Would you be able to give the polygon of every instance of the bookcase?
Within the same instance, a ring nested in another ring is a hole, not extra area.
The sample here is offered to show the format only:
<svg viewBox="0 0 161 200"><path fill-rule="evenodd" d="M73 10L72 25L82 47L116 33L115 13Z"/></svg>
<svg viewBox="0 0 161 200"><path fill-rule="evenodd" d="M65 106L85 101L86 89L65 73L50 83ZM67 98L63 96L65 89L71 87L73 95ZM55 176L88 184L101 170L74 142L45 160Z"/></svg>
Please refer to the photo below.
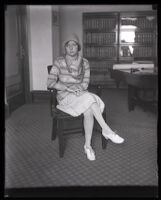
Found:
<svg viewBox="0 0 161 200"><path fill-rule="evenodd" d="M110 87L114 86L114 81L110 77L109 69L113 66L113 64L117 62L118 58L117 45L118 47L118 13L83 13L83 56L88 59L90 63L91 73L91 82L104 84L105 85Z"/></svg>
<svg viewBox="0 0 161 200"><path fill-rule="evenodd" d="M157 18L156 11L140 11L136 12L103 12L87 13L83 13L83 56L88 59L90 63L91 73L91 82L100 83L109 87L116 87L115 82L110 75L110 70L113 66L113 64L120 63L147 62L152 62L157 63L157 34L156 30L157 26Z"/></svg>

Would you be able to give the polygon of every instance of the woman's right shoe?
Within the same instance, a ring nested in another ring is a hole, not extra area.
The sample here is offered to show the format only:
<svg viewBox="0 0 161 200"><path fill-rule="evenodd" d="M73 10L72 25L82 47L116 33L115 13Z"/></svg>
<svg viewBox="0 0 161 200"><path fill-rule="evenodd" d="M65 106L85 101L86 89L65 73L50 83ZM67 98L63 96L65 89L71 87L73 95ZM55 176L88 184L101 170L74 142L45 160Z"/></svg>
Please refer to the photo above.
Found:
<svg viewBox="0 0 161 200"><path fill-rule="evenodd" d="M113 143L120 144L124 142L124 139L114 132L110 133L108 133L108 134L102 131L102 135L107 139L110 139Z"/></svg>
<svg viewBox="0 0 161 200"><path fill-rule="evenodd" d="M95 157L95 153L93 149L91 148L93 147L86 147L84 144L84 151L87 156L87 158L91 161L95 160L96 158Z"/></svg>

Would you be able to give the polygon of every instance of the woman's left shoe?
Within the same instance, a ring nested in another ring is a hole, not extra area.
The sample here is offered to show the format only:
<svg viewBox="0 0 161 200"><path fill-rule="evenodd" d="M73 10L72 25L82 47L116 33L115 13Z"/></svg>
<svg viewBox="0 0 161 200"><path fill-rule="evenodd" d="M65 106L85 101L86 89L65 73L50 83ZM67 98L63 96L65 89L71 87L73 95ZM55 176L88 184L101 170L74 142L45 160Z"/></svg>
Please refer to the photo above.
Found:
<svg viewBox="0 0 161 200"><path fill-rule="evenodd" d="M92 161L96 159L94 149L93 151L92 147L86 147L86 145L84 145L84 151L87 156L87 158L91 161Z"/></svg>
<svg viewBox="0 0 161 200"><path fill-rule="evenodd" d="M120 144L124 142L124 139L114 132L110 133L108 133L108 134L102 131L102 135L107 139L109 139L113 142L117 144Z"/></svg>

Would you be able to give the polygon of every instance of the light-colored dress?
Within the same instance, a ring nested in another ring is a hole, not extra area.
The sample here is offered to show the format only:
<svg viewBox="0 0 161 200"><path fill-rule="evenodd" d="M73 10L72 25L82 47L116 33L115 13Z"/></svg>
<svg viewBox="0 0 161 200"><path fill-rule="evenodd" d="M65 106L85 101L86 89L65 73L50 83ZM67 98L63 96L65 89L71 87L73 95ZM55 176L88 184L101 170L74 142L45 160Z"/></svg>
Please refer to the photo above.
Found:
<svg viewBox="0 0 161 200"><path fill-rule="evenodd" d="M74 95L76 94L71 93L65 97L62 101L59 102L59 105L57 105L57 108L73 116L78 116L86 111L93 103L97 103L99 106L101 112L103 112L105 106L102 100L96 95L87 91L85 91L79 96Z"/></svg>
<svg viewBox="0 0 161 200"><path fill-rule="evenodd" d="M54 63L54 64L49 75L47 84L49 88L55 87L56 83L63 84L64 84L71 89L74 88L80 88L82 91L80 95L78 97L76 94L66 91L61 91L61 90L57 92L57 99L58 103L57 108L75 117L78 116L86 111L93 103L97 103L100 109L101 113L103 112L105 106L103 101L102 101L100 97L93 93L90 92L89 93L87 89L89 84L90 74L89 64L87 60L85 58L79 59L78 60L78 64L77 62L73 63L70 65L68 65L66 59L63 57L59 57ZM82 60L82 62L79 61Z"/></svg>

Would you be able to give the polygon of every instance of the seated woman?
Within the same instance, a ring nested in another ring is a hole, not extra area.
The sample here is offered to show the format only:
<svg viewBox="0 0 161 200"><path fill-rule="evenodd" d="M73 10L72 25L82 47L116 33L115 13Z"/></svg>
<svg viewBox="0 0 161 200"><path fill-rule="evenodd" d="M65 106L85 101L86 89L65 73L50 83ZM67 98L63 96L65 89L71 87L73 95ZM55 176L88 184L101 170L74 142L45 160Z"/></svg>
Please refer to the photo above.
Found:
<svg viewBox="0 0 161 200"><path fill-rule="evenodd" d="M84 150L89 160L95 160L95 153L91 145L91 141L94 122L94 116L102 128L102 133L105 138L110 140L115 143L123 143L124 139L111 130L111 129L104 120L102 114L105 106L103 101L100 98L100 97L92 93L88 92L87 88L89 83L90 75L90 70L89 63L87 59L83 58L78 54L81 48L77 35L73 34L64 41L65 55L62 57L58 57L55 61L52 67L47 81L47 85L49 88L53 88L57 89L57 99L58 103L57 108L68 114L72 115L74 117L81 115L83 112L84 118L85 141Z"/></svg>

